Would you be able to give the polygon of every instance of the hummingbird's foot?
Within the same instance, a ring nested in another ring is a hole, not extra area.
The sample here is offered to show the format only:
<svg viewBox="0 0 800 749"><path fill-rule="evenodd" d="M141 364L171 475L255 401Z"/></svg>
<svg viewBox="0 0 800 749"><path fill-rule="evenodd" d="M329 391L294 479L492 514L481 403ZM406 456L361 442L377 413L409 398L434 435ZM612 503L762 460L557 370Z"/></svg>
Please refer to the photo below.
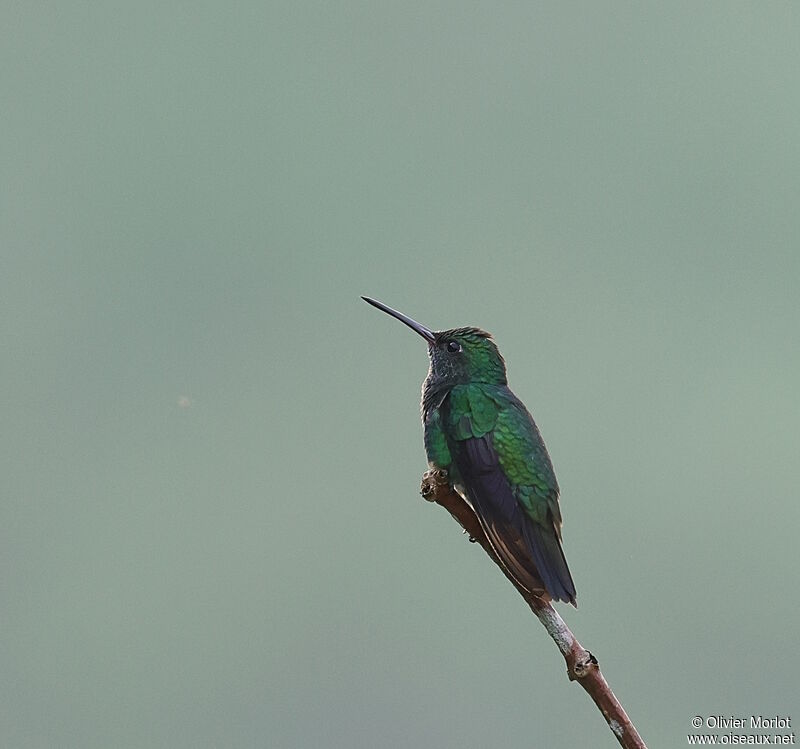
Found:
<svg viewBox="0 0 800 749"><path fill-rule="evenodd" d="M450 487L448 471L445 469L430 469L423 474L421 483L420 492L424 499L430 502L435 502L440 491L445 491L449 492Z"/></svg>

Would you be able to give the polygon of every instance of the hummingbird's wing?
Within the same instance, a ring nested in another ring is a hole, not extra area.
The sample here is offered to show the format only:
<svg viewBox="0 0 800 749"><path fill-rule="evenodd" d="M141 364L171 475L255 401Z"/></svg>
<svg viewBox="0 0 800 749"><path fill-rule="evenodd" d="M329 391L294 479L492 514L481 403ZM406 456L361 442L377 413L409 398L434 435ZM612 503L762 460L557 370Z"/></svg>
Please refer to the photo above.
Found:
<svg viewBox="0 0 800 749"><path fill-rule="evenodd" d="M453 402L443 404L454 427L450 432L450 449L465 497L475 511L496 553L519 584L534 593L546 590L553 599L575 603L575 588L560 543L560 513L558 509L558 490L544 445L528 412L509 390L488 397L486 389L472 385L463 393L453 393ZM534 448L540 449L547 460L541 461Z"/></svg>
<svg viewBox="0 0 800 749"><path fill-rule="evenodd" d="M460 440L452 450L466 497L475 511L495 551L519 584L533 593L541 593L544 588L553 599L575 603L575 588L556 532L551 520L549 528L530 519L520 503L499 462L498 456L492 445L491 434L480 437Z"/></svg>

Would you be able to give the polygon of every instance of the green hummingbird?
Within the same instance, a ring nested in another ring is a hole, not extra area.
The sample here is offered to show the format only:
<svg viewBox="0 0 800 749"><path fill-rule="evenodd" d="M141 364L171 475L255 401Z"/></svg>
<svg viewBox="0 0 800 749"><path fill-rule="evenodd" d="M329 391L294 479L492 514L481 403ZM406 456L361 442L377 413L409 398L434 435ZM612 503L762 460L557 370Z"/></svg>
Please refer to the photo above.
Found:
<svg viewBox="0 0 800 749"><path fill-rule="evenodd" d="M505 362L490 334L478 328L466 327L434 332L405 315L374 299L362 297L366 302L403 322L427 341L430 367L422 389L421 411L426 455L431 468L446 470L453 487L473 509L493 549L515 581L527 591L576 605L576 591L561 545L562 518L559 506L559 489L550 458L537 426L525 406L508 387Z"/></svg>

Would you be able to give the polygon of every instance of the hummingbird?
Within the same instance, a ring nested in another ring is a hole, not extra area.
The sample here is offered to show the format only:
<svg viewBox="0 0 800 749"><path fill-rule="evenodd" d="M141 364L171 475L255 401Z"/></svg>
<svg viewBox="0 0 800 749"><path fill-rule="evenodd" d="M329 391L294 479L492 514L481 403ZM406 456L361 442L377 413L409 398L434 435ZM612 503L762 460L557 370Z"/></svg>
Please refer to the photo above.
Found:
<svg viewBox="0 0 800 749"><path fill-rule="evenodd" d="M406 324L428 343L429 371L422 387L421 411L425 450L430 468L446 471L452 486L475 513L495 553L517 584L532 594L577 605L575 586L561 546L562 517L559 505L559 488L547 449L531 414L508 387L505 362L490 334L473 326L435 332L375 299L362 297L366 302Z"/></svg>

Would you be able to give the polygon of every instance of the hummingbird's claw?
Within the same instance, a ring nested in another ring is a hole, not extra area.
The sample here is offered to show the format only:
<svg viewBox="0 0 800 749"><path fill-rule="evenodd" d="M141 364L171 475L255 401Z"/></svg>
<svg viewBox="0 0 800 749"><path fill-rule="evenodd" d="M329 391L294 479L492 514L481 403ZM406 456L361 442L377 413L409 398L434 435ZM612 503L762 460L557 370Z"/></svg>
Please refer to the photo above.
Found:
<svg viewBox="0 0 800 749"><path fill-rule="evenodd" d="M423 474L421 483L420 492L424 499L430 502L435 502L438 489L443 485L449 485L448 474L448 470L439 468L437 469L430 469Z"/></svg>

